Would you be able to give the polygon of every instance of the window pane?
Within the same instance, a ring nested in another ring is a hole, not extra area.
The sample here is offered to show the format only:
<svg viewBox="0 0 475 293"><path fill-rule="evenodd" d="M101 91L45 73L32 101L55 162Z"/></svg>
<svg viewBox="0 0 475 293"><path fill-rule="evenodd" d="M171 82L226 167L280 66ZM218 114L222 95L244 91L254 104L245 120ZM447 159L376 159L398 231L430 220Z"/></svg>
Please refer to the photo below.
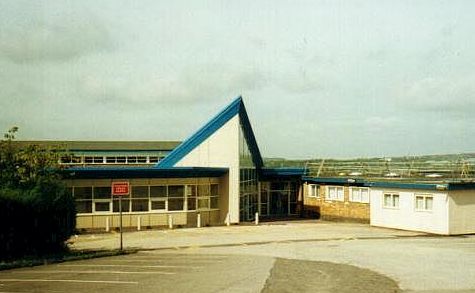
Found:
<svg viewBox="0 0 475 293"><path fill-rule="evenodd" d="M74 187L74 198L77 199L92 199L92 187Z"/></svg>
<svg viewBox="0 0 475 293"><path fill-rule="evenodd" d="M196 197L189 197L187 201L187 209L190 210L196 210Z"/></svg>
<svg viewBox="0 0 475 293"><path fill-rule="evenodd" d="M198 185L198 195L199 197L208 196L210 195L210 186L208 185Z"/></svg>
<svg viewBox="0 0 475 293"><path fill-rule="evenodd" d="M209 207L209 198L198 198L198 208L201 209L208 209Z"/></svg>
<svg viewBox="0 0 475 293"><path fill-rule="evenodd" d="M157 163L159 161L158 156L150 156L149 158L149 162L152 163Z"/></svg>
<svg viewBox="0 0 475 293"><path fill-rule="evenodd" d="M137 163L137 157L133 156L128 156L127 158L127 162L130 164Z"/></svg>
<svg viewBox="0 0 475 293"><path fill-rule="evenodd" d="M187 195L190 197L196 197L197 195L197 189L196 185L188 185L187 188Z"/></svg>
<svg viewBox="0 0 475 293"><path fill-rule="evenodd" d="M420 210L424 209L424 198L421 196L416 196L416 209Z"/></svg>
<svg viewBox="0 0 475 293"><path fill-rule="evenodd" d="M432 210L433 206L433 197L426 197L426 210Z"/></svg>
<svg viewBox="0 0 475 293"><path fill-rule="evenodd" d="M355 202L361 202L361 190L356 188L353 188L352 191L352 198L351 200Z"/></svg>
<svg viewBox="0 0 475 293"><path fill-rule="evenodd" d="M106 158L106 162L109 163L115 163L116 161L116 157L114 156L115 157L109 156L107 157Z"/></svg>
<svg viewBox="0 0 475 293"><path fill-rule="evenodd" d="M77 213L92 213L92 201L76 201L76 207Z"/></svg>
<svg viewBox="0 0 475 293"><path fill-rule="evenodd" d="M148 198L148 186L132 186L132 198Z"/></svg>
<svg viewBox="0 0 475 293"><path fill-rule="evenodd" d="M170 198L168 201L168 210L170 211L174 211L183 210L184 204L184 200L181 198Z"/></svg>
<svg viewBox="0 0 475 293"><path fill-rule="evenodd" d="M151 209L154 210L165 210L166 208L166 202L165 200L161 200L159 201L152 201L151 204Z"/></svg>
<svg viewBox="0 0 475 293"><path fill-rule="evenodd" d="M342 201L344 199L344 195L343 188L338 188L338 197L337 199Z"/></svg>
<svg viewBox="0 0 475 293"><path fill-rule="evenodd" d="M369 189L365 189L367 188L361 190L361 201L365 203L369 203Z"/></svg>
<svg viewBox="0 0 475 293"><path fill-rule="evenodd" d="M95 156L94 159L94 163L103 163L103 157L101 156Z"/></svg>
<svg viewBox="0 0 475 293"><path fill-rule="evenodd" d="M184 195L184 186L182 185L172 185L168 186L168 193L169 197L183 197Z"/></svg>
<svg viewBox="0 0 475 293"><path fill-rule="evenodd" d="M391 205L392 207L392 202L391 195L389 194L385 194L384 197L384 206L390 207Z"/></svg>
<svg viewBox="0 0 475 293"><path fill-rule="evenodd" d="M150 186L150 197L167 197L167 190L166 186Z"/></svg>
<svg viewBox="0 0 475 293"><path fill-rule="evenodd" d="M210 207L213 208L218 208L218 201L219 197L211 197L210 200Z"/></svg>
<svg viewBox="0 0 475 293"><path fill-rule="evenodd" d="M94 199L107 199L111 198L111 187L94 187Z"/></svg>
<svg viewBox="0 0 475 293"><path fill-rule="evenodd" d="M393 197L393 207L399 207L399 195L394 194Z"/></svg>
<svg viewBox="0 0 475 293"><path fill-rule="evenodd" d="M218 196L219 194L219 185L217 184L211 184L211 196Z"/></svg>
<svg viewBox="0 0 475 293"><path fill-rule="evenodd" d="M148 211L148 199L138 199L140 200L134 199L136 200L132 200L132 211Z"/></svg>
<svg viewBox="0 0 475 293"><path fill-rule="evenodd" d="M130 205L129 207L130 200L127 199L127 200L122 199L122 212L129 212L130 210ZM118 199L114 199L113 202L113 212L119 212L119 201Z"/></svg>
<svg viewBox="0 0 475 293"><path fill-rule="evenodd" d="M110 202L96 202L94 203L95 207L95 212L109 212L110 210Z"/></svg>

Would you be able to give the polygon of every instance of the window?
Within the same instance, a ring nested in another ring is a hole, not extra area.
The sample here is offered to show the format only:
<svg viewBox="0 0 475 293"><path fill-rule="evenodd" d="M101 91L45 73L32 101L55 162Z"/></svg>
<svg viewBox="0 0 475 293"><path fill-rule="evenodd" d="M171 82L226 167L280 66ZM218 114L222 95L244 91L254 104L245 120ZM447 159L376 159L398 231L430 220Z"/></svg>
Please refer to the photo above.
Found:
<svg viewBox="0 0 475 293"><path fill-rule="evenodd" d="M386 208L399 208L399 194L385 193L384 195L384 199L383 206Z"/></svg>
<svg viewBox="0 0 475 293"><path fill-rule="evenodd" d="M342 186L328 186L327 190L326 199L329 200L343 201L344 199L344 190Z"/></svg>
<svg viewBox="0 0 475 293"><path fill-rule="evenodd" d="M104 158L101 156L94 156L93 158L93 162L96 164L102 164L104 162Z"/></svg>
<svg viewBox="0 0 475 293"><path fill-rule="evenodd" d="M139 212L148 211L149 207L149 193L148 186L132 186L131 192L132 191L131 197L132 199L132 211L135 212Z"/></svg>
<svg viewBox="0 0 475 293"><path fill-rule="evenodd" d="M77 213L92 213L92 187L74 187L73 190L73 195L75 199L76 203L76 207Z"/></svg>
<svg viewBox="0 0 475 293"><path fill-rule="evenodd" d="M196 206L197 190L197 186L195 185L188 185L187 188L187 210L196 210Z"/></svg>
<svg viewBox="0 0 475 293"><path fill-rule="evenodd" d="M95 200L94 203L94 212L109 212L111 211L111 207L110 200Z"/></svg>
<svg viewBox="0 0 475 293"><path fill-rule="evenodd" d="M433 196L431 195L416 195L415 198L415 210L420 211L432 211L433 207Z"/></svg>
<svg viewBox="0 0 475 293"><path fill-rule="evenodd" d="M219 201L218 203L219 196L219 185L217 184L211 184L210 187L210 193L211 191L210 198L210 208L218 208Z"/></svg>
<svg viewBox="0 0 475 293"><path fill-rule="evenodd" d="M130 196L121 196L121 204L122 212L130 212ZM120 200L118 196L115 196L113 200L113 212L117 213L120 212L119 206L120 204Z"/></svg>
<svg viewBox="0 0 475 293"><path fill-rule="evenodd" d="M351 187L350 194L350 201L354 202L369 203L369 188L357 187Z"/></svg>
<svg viewBox="0 0 475 293"><path fill-rule="evenodd" d="M308 187L308 196L311 197L320 197L319 190L319 185L313 184L309 184Z"/></svg>
<svg viewBox="0 0 475 293"><path fill-rule="evenodd" d="M183 185L169 185L168 188L168 210L171 211L176 211L183 210L184 208L184 189L185 189Z"/></svg>
<svg viewBox="0 0 475 293"><path fill-rule="evenodd" d="M109 187L93 187L93 212L110 212L111 210L111 188Z"/></svg>
<svg viewBox="0 0 475 293"><path fill-rule="evenodd" d="M151 210L155 211L159 210L164 211L166 210L166 200L162 199L160 200L152 200L151 203Z"/></svg>
<svg viewBox="0 0 475 293"><path fill-rule="evenodd" d="M158 156L149 156L149 163L157 163L159 160Z"/></svg>

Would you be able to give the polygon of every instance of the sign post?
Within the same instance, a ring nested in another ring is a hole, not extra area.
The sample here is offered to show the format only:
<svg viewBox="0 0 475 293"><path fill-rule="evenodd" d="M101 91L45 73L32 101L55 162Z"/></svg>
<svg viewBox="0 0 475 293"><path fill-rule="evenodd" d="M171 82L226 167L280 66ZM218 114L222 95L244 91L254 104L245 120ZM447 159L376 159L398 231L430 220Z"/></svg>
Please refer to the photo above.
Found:
<svg viewBox="0 0 475 293"><path fill-rule="evenodd" d="M119 198L119 209L120 215L119 219L120 239L120 251L124 250L123 249L123 244L122 213L122 196L126 196L130 194L129 182L127 181L123 181L121 182L112 182L112 186L111 187L113 196L118 196Z"/></svg>

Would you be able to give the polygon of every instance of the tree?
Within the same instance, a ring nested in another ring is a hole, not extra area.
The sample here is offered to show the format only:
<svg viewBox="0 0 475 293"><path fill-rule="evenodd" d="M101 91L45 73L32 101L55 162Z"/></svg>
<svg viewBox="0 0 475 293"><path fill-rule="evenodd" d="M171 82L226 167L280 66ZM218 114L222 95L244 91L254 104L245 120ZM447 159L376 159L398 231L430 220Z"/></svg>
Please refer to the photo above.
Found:
<svg viewBox="0 0 475 293"><path fill-rule="evenodd" d="M76 212L72 196L61 180L58 161L60 154L57 150L44 148L37 145L20 146L14 140L19 127L11 127L0 142L0 259L27 254L40 254L64 248L64 242L74 233Z"/></svg>

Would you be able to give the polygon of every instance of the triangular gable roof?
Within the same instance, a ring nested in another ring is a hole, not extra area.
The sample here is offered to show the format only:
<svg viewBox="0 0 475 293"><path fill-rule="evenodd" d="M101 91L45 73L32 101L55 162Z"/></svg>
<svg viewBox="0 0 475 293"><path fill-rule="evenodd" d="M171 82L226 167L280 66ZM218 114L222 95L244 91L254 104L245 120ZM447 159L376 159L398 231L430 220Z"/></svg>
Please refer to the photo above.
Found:
<svg viewBox="0 0 475 293"><path fill-rule="evenodd" d="M251 126L241 95L219 113L195 133L179 145L154 167L159 168L171 168L178 162L224 125L236 115L239 115L243 130L244 135L250 149L252 159L257 168L261 168L263 165L263 161Z"/></svg>

